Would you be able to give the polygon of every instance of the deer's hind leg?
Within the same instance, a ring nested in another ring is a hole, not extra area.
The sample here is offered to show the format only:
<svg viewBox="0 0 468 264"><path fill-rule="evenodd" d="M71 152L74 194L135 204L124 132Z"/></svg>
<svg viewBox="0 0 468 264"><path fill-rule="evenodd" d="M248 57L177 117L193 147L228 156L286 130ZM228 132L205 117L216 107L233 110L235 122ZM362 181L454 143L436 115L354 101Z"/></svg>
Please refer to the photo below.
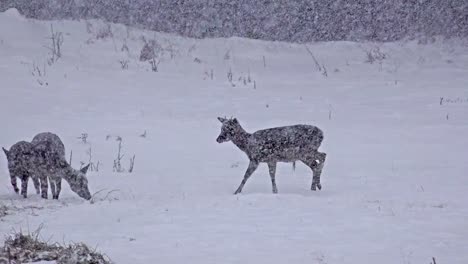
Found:
<svg viewBox="0 0 468 264"><path fill-rule="evenodd" d="M27 175L23 175L21 178L21 194L24 198L28 198L27 197L28 182L29 176Z"/></svg>
<svg viewBox="0 0 468 264"><path fill-rule="evenodd" d="M271 178L272 186L272 192L274 193L278 193L278 192L275 179L276 167L276 162L270 162L268 163L269 173Z"/></svg>
<svg viewBox="0 0 468 264"><path fill-rule="evenodd" d="M249 166L246 172L245 173L244 177L241 183L238 188L235 192L234 194L236 194L241 193L244 186L249 177L250 177L257 168L259 164L258 162L250 160Z"/></svg>
<svg viewBox="0 0 468 264"><path fill-rule="evenodd" d="M45 199L48 199L48 177L46 176L42 176L40 177L41 193L41 197Z"/></svg>
<svg viewBox="0 0 468 264"><path fill-rule="evenodd" d="M317 152L303 160L301 161L304 163L309 167L310 167L313 173L313 177L312 181L311 190L315 191L318 188L320 191L322 188L322 186L320 182L321 175L324 165L326 158L326 153L318 152L317 150Z"/></svg>
<svg viewBox="0 0 468 264"><path fill-rule="evenodd" d="M39 177L32 177L32 178L37 195L38 194L40 194L40 182L38 178Z"/></svg>
<svg viewBox="0 0 468 264"><path fill-rule="evenodd" d="M61 183L62 179L61 178L57 178L55 182L56 186L56 195L55 199L58 199L61 191Z"/></svg>
<svg viewBox="0 0 468 264"><path fill-rule="evenodd" d="M51 176L49 176L49 181L51 189L52 195L52 199L58 199L61 189L61 179L59 176L55 175Z"/></svg>
<svg viewBox="0 0 468 264"><path fill-rule="evenodd" d="M52 195L52 199L55 199L56 195L56 182L52 177L48 177L51 191Z"/></svg>

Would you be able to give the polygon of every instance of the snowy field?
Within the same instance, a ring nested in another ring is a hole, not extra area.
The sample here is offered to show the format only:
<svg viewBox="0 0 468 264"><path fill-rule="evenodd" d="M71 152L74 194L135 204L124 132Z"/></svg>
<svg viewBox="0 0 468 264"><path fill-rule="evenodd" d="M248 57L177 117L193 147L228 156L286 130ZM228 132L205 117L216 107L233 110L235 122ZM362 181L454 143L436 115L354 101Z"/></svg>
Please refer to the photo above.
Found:
<svg viewBox="0 0 468 264"><path fill-rule="evenodd" d="M30 140L39 132L50 131L60 135L68 153L73 150L72 165L76 168L89 161L88 151L92 149L91 161L99 164L99 171L89 172L89 188L95 195L92 203L79 198L64 181L60 200L42 200L30 183L28 200L15 194L10 184L6 158L0 158L0 203L9 207L9 215L0 219L0 235L19 229L33 231L42 225L41 238L62 243L83 241L106 254L116 263L303 263L336 264L377 263L428 264L435 258L441 264L468 264L468 41L442 40L423 45L416 42L380 43L314 43L307 45L319 65L303 45L249 40L239 38L198 40L111 25L112 36L99 38L107 27L100 21L53 22L54 32L63 32L62 57L49 66L50 22L24 19L14 9L0 14L0 145L8 148L19 140ZM233 195L248 165L248 158L231 143L218 144L215 140L221 130L217 116L237 117L247 131L252 132L264 128L302 123L319 126L326 134L321 149L328 154L322 177L323 190L310 192L312 174L305 165L279 164L277 174L278 194L272 194L267 166L262 164L247 183L241 195ZM158 72L152 72L150 63L138 61L143 43L142 36L160 43ZM122 137L122 166L128 170L131 156L135 155L134 172L113 172L118 149L117 137ZM79 138L84 132L88 135L86 142ZM367 53L377 60L370 64ZM129 69L121 69L126 60Z"/></svg>

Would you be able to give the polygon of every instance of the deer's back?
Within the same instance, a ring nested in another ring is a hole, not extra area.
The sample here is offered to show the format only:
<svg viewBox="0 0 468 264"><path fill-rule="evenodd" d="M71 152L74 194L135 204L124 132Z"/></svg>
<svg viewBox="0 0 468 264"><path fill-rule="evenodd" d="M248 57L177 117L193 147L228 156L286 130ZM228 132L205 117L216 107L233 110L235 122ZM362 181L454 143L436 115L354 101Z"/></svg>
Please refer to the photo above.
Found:
<svg viewBox="0 0 468 264"><path fill-rule="evenodd" d="M302 159L306 155L310 155L317 151L323 140L323 132L317 127L309 125L295 125L291 126L288 126L272 128L258 131L252 134L252 142L249 149L251 153L251 157L260 161L283 161L288 162Z"/></svg>
<svg viewBox="0 0 468 264"><path fill-rule="evenodd" d="M34 138L32 142L21 141L16 143L10 148L8 156L8 164L10 175L20 177L29 175L35 177L40 176L36 174L49 174L60 171L66 164L63 144L57 136L51 133L41 133Z"/></svg>
<svg viewBox="0 0 468 264"><path fill-rule="evenodd" d="M20 177L31 174L34 169L34 162L35 154L33 144L25 141L21 141L16 143L10 148L8 158L8 164L9 170L11 175L14 175Z"/></svg>
<svg viewBox="0 0 468 264"><path fill-rule="evenodd" d="M65 148L63 143L59 137L55 134L49 132L46 132L38 134L32 139L32 144L36 146L36 148L42 149L42 151L46 151L52 153L59 156L63 158L65 158Z"/></svg>

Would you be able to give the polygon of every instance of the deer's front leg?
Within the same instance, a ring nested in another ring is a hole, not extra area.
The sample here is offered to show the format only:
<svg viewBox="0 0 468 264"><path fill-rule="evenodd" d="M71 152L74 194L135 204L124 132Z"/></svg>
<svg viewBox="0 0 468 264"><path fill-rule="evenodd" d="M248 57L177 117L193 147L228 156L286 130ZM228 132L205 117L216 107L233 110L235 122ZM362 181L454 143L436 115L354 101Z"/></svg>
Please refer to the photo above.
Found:
<svg viewBox="0 0 468 264"><path fill-rule="evenodd" d="M236 190L234 194L242 193L241 192L245 184L248 179L257 168L259 164L258 162L254 161L251 160L248 167L246 172L245 173L244 177L240 185L237 190Z"/></svg>
<svg viewBox="0 0 468 264"><path fill-rule="evenodd" d="M270 178L271 176L272 188L272 192L274 193L278 193L278 192L275 179L276 166L276 162L272 162L268 163Z"/></svg>

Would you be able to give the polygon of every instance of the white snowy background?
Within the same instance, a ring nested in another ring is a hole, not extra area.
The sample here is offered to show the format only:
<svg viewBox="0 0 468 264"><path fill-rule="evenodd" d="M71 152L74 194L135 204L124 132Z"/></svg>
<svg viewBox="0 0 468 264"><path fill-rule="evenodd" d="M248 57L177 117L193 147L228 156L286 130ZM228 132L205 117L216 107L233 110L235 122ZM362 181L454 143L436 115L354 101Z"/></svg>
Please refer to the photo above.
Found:
<svg viewBox="0 0 468 264"><path fill-rule="evenodd" d="M92 161L100 164L99 171L89 172L89 188L95 195L92 203L81 199L64 183L60 200L43 200L36 194L31 182L27 200L15 194L10 184L6 158L0 158L0 202L9 208L8 215L0 219L0 234L8 234L15 230L33 231L42 225L41 238L62 243L82 241L97 248L117 263L316 263L324 264L369 263L429 263L434 256L438 263L462 264L468 262L468 42L460 39L440 40L422 46L415 41L385 43L321 42L306 45L252 40L237 38L196 40L109 24L113 35L98 40L99 32L108 28L98 20L50 22L26 19L11 9L0 15L0 145L8 148L19 140L31 140L35 134L46 131L57 133L65 143L67 153L73 151L72 166L79 169L81 161L88 163L87 149L92 148ZM216 116L236 116L247 131L300 123L316 125L324 131L325 137L321 150L329 154L322 176L323 191L310 192L311 171L301 163L293 173L291 164L280 164L277 171L278 195L273 195L266 165L261 166L247 183L242 194L233 196L248 164L248 158L231 143L219 145L215 140L220 130ZM156 40L162 48L158 72L152 72L149 63L138 61L143 43L142 37ZM49 66L50 24L56 32L63 32L62 57ZM123 166L128 169L129 157L136 155L134 173L115 173L112 169L118 146L116 136L122 137ZM384 59L369 63L367 53L386 55ZM77 138L88 133L87 144ZM120 61L128 61L128 69L122 69ZM230 71L234 77L231 83L227 77ZM305 48L312 52L320 67Z"/></svg>

